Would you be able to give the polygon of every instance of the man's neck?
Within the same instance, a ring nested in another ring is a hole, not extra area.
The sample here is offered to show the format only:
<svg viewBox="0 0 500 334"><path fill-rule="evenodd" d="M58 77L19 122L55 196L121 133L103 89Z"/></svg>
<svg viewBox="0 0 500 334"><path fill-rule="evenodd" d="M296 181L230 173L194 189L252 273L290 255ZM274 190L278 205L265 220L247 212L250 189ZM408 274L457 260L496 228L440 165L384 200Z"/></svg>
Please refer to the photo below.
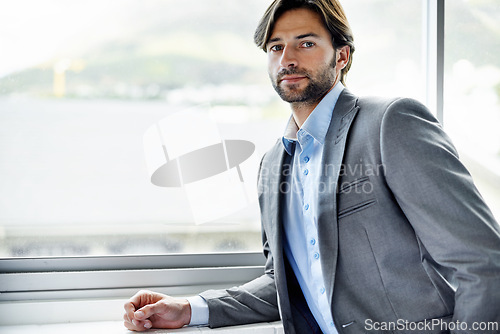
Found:
<svg viewBox="0 0 500 334"><path fill-rule="evenodd" d="M300 129L307 119L312 112L325 96L334 88L337 83L337 79L330 89L318 100L314 101L294 102L290 103L294 120L298 127Z"/></svg>
<svg viewBox="0 0 500 334"><path fill-rule="evenodd" d="M297 124L298 128L300 129L307 119L312 112L319 103L322 100L317 100L319 101L311 102L299 102L291 103L290 105L292 109L292 114L296 124Z"/></svg>

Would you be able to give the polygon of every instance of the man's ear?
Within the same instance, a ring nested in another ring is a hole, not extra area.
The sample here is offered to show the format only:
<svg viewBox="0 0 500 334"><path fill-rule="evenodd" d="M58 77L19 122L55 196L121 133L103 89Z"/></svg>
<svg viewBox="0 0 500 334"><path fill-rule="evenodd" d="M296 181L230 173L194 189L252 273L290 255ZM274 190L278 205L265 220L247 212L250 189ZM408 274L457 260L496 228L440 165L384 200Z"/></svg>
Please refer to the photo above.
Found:
<svg viewBox="0 0 500 334"><path fill-rule="evenodd" d="M348 45L344 45L346 46L339 47L336 52L336 67L341 70L347 66L349 60L350 52L350 48Z"/></svg>

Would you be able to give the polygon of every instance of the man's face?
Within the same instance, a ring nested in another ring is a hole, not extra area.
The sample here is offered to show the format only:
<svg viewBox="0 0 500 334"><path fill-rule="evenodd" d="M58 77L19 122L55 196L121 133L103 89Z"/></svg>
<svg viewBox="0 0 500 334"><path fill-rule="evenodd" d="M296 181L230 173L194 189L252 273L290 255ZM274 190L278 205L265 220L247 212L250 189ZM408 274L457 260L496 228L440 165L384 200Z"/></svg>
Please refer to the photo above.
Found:
<svg viewBox="0 0 500 334"><path fill-rule="evenodd" d="M272 34L266 46L268 57L268 72L274 88L282 99L291 103L297 102L316 103L332 88L340 71L340 67L336 65L336 53L332 45L331 36L318 14L307 9L295 9L285 12L276 22Z"/></svg>

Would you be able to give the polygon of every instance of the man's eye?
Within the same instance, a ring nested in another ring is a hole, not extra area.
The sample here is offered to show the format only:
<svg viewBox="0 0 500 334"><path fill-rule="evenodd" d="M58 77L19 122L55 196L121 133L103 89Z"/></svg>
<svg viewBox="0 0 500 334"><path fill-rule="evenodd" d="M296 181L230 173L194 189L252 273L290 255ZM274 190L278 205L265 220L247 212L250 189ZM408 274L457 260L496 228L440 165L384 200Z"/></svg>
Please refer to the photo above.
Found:
<svg viewBox="0 0 500 334"><path fill-rule="evenodd" d="M270 47L270 51L277 52L277 51L281 51L283 49L281 45L274 45Z"/></svg>
<svg viewBox="0 0 500 334"><path fill-rule="evenodd" d="M315 45L313 42L308 42L310 41L302 43L302 46L308 48L309 48Z"/></svg>

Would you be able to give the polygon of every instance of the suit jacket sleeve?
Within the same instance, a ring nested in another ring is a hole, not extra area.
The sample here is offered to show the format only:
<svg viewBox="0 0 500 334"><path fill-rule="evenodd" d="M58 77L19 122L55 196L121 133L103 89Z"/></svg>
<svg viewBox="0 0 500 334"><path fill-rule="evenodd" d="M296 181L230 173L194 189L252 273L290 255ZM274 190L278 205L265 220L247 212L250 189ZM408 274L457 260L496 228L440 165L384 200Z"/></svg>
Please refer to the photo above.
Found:
<svg viewBox="0 0 500 334"><path fill-rule="evenodd" d="M273 321L280 320L277 303L277 298L273 272L269 265L269 261L272 261L272 257L269 253L265 274L241 286L228 289L218 290L209 290L200 294L207 302L209 309L209 327L213 328L217 327L262 322Z"/></svg>
<svg viewBox="0 0 500 334"><path fill-rule="evenodd" d="M267 239L266 233L264 227L262 227L262 234L263 250L266 260L265 271L263 275L241 286L228 289L216 290L209 290L200 294L207 302L209 309L209 327L213 328L218 327L261 322L276 321L280 319L279 311L277 303L277 295L274 277L274 260ZM261 175L259 170L259 180Z"/></svg>
<svg viewBox="0 0 500 334"><path fill-rule="evenodd" d="M450 281L456 287L454 317L454 321L466 322L470 325L477 321L500 321L500 228L473 183L472 178L459 160L458 155L450 140L432 114L421 104L409 99L402 99L394 102L387 110L381 122L380 140L382 161L385 169L387 183L394 195L396 200L407 217L424 249L423 254L429 254L438 265L445 267L452 273Z"/></svg>

